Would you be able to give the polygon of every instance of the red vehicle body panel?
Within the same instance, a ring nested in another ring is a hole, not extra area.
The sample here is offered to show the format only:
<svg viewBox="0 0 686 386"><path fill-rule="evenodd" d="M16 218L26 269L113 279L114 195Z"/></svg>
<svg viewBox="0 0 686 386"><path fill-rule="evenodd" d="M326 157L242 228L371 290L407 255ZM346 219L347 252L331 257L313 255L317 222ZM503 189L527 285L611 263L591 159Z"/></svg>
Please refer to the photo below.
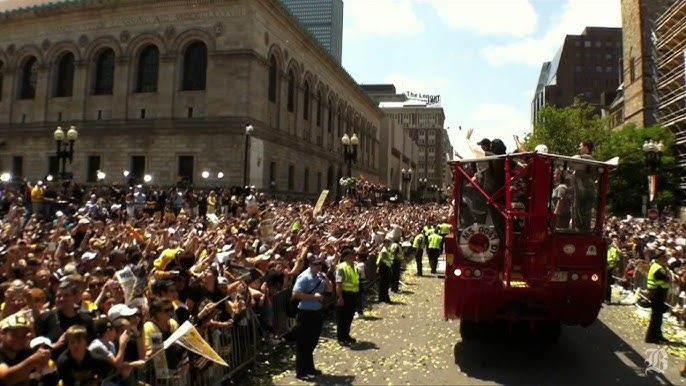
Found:
<svg viewBox="0 0 686 386"><path fill-rule="evenodd" d="M476 232L490 236L489 230L466 226L459 220L462 208L464 184L475 184L466 169L470 161L452 162L454 183L453 192L455 214L451 220L455 232L448 235L445 242L446 268L444 283L444 318L449 319L460 319L479 322L490 322L502 319L512 321L526 320L586 326L596 320L605 295L606 270L606 242L603 237L604 210L610 166L600 162L588 163L589 167L598 168L598 192L594 228L585 232L563 232L553 225L557 219L551 208L550 201L556 165L578 162L568 157L530 153L517 155L525 160L525 167L516 174L507 164L505 188L491 195L476 187L487 200L498 208L504 219L504 237L496 247L492 241L482 250L495 250L493 257L486 261L476 261L465 256L465 251L471 253L471 239L466 236ZM525 207L514 208L512 193L517 178L527 182L526 191L528 198Z"/></svg>

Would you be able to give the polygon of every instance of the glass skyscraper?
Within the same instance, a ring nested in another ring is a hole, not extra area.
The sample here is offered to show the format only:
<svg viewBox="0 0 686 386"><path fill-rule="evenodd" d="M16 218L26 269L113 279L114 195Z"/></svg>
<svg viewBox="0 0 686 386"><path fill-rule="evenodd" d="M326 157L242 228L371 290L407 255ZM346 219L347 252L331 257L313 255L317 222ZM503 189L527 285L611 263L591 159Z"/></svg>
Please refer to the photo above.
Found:
<svg viewBox="0 0 686 386"><path fill-rule="evenodd" d="M327 51L340 63L342 56L343 9L343 0L281 0L282 4L287 8Z"/></svg>

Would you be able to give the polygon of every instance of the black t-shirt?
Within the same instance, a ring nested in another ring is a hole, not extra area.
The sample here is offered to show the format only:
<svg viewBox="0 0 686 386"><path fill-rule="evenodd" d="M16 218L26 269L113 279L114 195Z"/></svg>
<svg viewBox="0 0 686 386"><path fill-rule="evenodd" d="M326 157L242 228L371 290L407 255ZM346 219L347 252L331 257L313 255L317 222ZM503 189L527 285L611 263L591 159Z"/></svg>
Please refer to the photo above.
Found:
<svg viewBox="0 0 686 386"><path fill-rule="evenodd" d="M10 367L14 366L20 363L33 354L33 352L27 348L22 350L12 359L2 350L0 345L0 364L4 364Z"/></svg>
<svg viewBox="0 0 686 386"><path fill-rule="evenodd" d="M59 357L57 361L58 374L63 383L63 386L73 386L78 383L81 385L93 384L99 384L102 380L110 375L114 371L114 367L110 365L107 361L95 358L91 355L89 351L86 351L83 361L79 363L72 357L68 351L64 351Z"/></svg>
<svg viewBox="0 0 686 386"><path fill-rule="evenodd" d="M17 365L32 355L32 351L28 349L24 349L19 352L14 358L10 358L0 347L0 364L3 364L9 367L12 367ZM18 385L28 385L29 380L28 378L23 382L18 383Z"/></svg>
<svg viewBox="0 0 686 386"><path fill-rule="evenodd" d="M37 319L35 325L37 336L43 336L49 338L52 343L56 343L65 331L70 327L74 325L82 325L87 329L90 341L94 339L95 335L93 331L93 319L91 315L83 312L77 312L76 316L71 318L66 316L57 310L52 310L41 314ZM58 358L61 353L67 348L65 344L61 350L53 350L53 359Z"/></svg>

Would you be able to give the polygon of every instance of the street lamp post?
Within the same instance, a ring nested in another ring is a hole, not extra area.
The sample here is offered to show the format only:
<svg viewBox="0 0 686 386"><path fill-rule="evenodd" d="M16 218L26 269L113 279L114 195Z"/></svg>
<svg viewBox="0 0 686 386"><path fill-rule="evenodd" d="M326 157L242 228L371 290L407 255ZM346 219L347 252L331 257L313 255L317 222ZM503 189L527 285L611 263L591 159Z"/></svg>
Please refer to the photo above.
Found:
<svg viewBox="0 0 686 386"><path fill-rule="evenodd" d="M250 141L251 136L255 128L249 123L245 127L245 146L244 159L243 182L243 187L248 186L249 159Z"/></svg>
<svg viewBox="0 0 686 386"><path fill-rule="evenodd" d="M60 173L58 178L61 180L66 180L70 179L66 171L66 161L68 160L70 164L72 164L74 148L74 144L78 137L78 133L75 126L70 126L69 130L66 133L66 142L65 139L65 133L62 128L58 126L56 130L54 131L53 136L56 143L56 156L61 165Z"/></svg>
<svg viewBox="0 0 686 386"><path fill-rule="evenodd" d="M655 141L651 140L649 141L645 141L642 147L646 160L647 165L650 173L648 177L649 197L649 207L652 206L653 201L657 191L657 173L659 169L664 147L662 141Z"/></svg>
<svg viewBox="0 0 686 386"><path fill-rule="evenodd" d="M352 164L357 161L357 153L359 142L358 137L354 133L350 138L347 133L340 139L343 147L344 160L348 167L348 177L352 177Z"/></svg>
<svg viewBox="0 0 686 386"><path fill-rule="evenodd" d="M412 175L413 172L411 168L407 170L403 169L401 170L401 174L403 182L407 184L407 189L406 200L409 201L410 199Z"/></svg>
<svg viewBox="0 0 686 386"><path fill-rule="evenodd" d="M422 202L424 199L424 193L427 187L427 179L425 178L419 178L418 183L418 188L420 192Z"/></svg>
<svg viewBox="0 0 686 386"><path fill-rule="evenodd" d="M203 171L201 174L202 178L205 180L205 184L207 187L208 183L208 179L213 175L208 171ZM217 181L223 180L224 174L223 172L218 172L216 175Z"/></svg>

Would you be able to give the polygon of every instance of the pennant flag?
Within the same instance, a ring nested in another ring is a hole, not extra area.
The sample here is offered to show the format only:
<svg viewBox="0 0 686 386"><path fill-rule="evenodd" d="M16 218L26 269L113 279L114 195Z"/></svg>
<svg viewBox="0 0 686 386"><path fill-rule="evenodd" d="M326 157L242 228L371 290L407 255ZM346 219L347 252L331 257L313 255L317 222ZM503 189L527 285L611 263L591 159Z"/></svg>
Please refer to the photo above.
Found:
<svg viewBox="0 0 686 386"><path fill-rule="evenodd" d="M173 344L177 344L194 353L223 366L230 367L212 348L203 338L194 326L189 321L185 321L167 340L164 341L164 348L165 350Z"/></svg>

